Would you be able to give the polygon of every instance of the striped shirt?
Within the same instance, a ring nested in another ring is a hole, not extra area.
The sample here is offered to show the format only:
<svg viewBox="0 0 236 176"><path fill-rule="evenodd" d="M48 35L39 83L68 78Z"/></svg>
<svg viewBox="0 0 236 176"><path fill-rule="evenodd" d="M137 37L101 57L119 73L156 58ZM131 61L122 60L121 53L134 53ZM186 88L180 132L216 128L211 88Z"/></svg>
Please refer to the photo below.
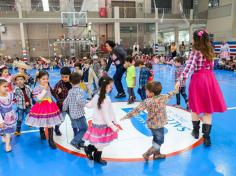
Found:
<svg viewBox="0 0 236 176"><path fill-rule="evenodd" d="M207 60L202 54L200 51L192 51L190 54L183 72L181 74L179 80L186 80L192 72L193 71L195 72L203 69L205 62L206 62L205 70L212 70L214 63L214 61L207 61Z"/></svg>

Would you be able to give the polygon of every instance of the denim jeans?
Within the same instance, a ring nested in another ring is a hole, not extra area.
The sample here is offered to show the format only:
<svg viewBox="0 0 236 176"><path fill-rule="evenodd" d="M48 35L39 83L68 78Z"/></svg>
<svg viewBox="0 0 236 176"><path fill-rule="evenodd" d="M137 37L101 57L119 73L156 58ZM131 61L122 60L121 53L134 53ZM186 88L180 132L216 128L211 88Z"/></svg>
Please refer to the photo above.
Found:
<svg viewBox="0 0 236 176"><path fill-rule="evenodd" d="M24 109L17 108L17 112L16 110L18 117L17 124L17 128L21 128L22 122L28 114L30 110L30 108Z"/></svg>
<svg viewBox="0 0 236 176"><path fill-rule="evenodd" d="M118 94L125 93L123 88L122 81L122 77L126 70L125 69L123 66L118 66L120 67L116 67L116 71L113 77L115 86L117 90Z"/></svg>
<svg viewBox="0 0 236 176"><path fill-rule="evenodd" d="M152 142L153 146L155 149L160 150L161 145L164 143L164 128L160 128L156 129L150 129L152 133L153 137L153 141Z"/></svg>
<svg viewBox="0 0 236 176"><path fill-rule="evenodd" d="M144 85L143 87L138 89L138 93L143 101L144 100L146 99L146 90Z"/></svg>
<svg viewBox="0 0 236 176"><path fill-rule="evenodd" d="M180 96L181 94L184 99L186 103L186 105L188 101L186 91L186 87L180 87L179 92L180 93L176 94L177 105L180 105Z"/></svg>
<svg viewBox="0 0 236 176"><path fill-rule="evenodd" d="M82 139L84 135L87 130L88 127L87 122L85 116L82 117L78 118L80 119L71 119L71 123L73 130L77 129L74 137L71 142L73 144L79 144L77 145L84 143L84 141Z"/></svg>

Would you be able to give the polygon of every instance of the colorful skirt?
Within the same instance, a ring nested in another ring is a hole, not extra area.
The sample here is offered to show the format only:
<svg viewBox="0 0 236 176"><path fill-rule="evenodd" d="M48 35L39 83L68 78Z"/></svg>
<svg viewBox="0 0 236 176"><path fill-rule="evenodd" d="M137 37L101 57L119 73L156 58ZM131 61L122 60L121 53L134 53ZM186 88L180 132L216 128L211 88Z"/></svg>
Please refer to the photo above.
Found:
<svg viewBox="0 0 236 176"><path fill-rule="evenodd" d="M61 113L56 103L50 100L44 100L41 102L37 102L31 109L26 119L26 121L25 123L30 126L39 127L53 127L60 124L64 121L64 118Z"/></svg>
<svg viewBox="0 0 236 176"><path fill-rule="evenodd" d="M191 79L189 87L189 106L192 111L193 112L199 114L203 113L207 113L211 114L215 112L223 112L227 110L224 98L218 83L212 70L203 70L195 72L194 72L191 78Z"/></svg>
<svg viewBox="0 0 236 176"><path fill-rule="evenodd" d="M11 112L5 113L4 112L4 116L2 113L2 115L4 122L4 127L0 128L0 135L8 134L9 133L13 133L15 130L17 119L17 118L14 112L12 110Z"/></svg>
<svg viewBox="0 0 236 176"><path fill-rule="evenodd" d="M88 129L84 135L83 139L90 142L90 143L95 145L100 144L107 144L114 140L118 138L118 133L113 131L111 128L106 125L104 125L92 124Z"/></svg>

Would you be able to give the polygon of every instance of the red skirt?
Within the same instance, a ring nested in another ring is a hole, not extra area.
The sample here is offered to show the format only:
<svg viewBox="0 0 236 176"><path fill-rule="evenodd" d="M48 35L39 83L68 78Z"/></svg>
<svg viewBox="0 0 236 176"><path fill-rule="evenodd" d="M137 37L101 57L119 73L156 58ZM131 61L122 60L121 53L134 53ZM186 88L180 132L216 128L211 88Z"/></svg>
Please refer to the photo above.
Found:
<svg viewBox="0 0 236 176"><path fill-rule="evenodd" d="M192 76L190 81L189 92L189 106L192 111L193 112L199 114L203 113L207 113L211 114L215 112L223 112L227 110L227 109L224 98L218 83L212 70L202 70L200 71L194 72Z"/></svg>
<svg viewBox="0 0 236 176"><path fill-rule="evenodd" d="M47 100L43 100L42 102L37 102L31 109L27 117L26 122L27 125L38 127L53 127L53 126L61 124L64 120L64 117L62 116L60 111L58 107L55 102Z"/></svg>

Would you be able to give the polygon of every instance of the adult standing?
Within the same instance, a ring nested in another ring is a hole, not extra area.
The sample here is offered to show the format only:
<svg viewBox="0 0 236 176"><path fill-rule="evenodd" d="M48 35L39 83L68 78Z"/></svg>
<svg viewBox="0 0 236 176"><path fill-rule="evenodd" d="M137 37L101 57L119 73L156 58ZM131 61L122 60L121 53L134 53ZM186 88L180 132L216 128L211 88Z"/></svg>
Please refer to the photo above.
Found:
<svg viewBox="0 0 236 176"><path fill-rule="evenodd" d="M183 40L182 43L179 47L180 55L183 56L184 56L186 49L184 42Z"/></svg>
<svg viewBox="0 0 236 176"><path fill-rule="evenodd" d="M180 77L179 81L185 81L193 70L194 72L191 78L189 88L189 107L191 111L193 127L192 135L195 139L199 139L200 119L200 115L203 114L202 118L203 120L202 129L204 141L204 146L211 146L210 134L212 125L212 113L217 112L222 112L226 111L226 105L221 91L218 83L216 79L213 71L214 59L214 51L210 43L208 31L204 30L196 30L193 35L193 47L188 59L186 66L183 72Z"/></svg>
<svg viewBox="0 0 236 176"><path fill-rule="evenodd" d="M220 51L220 58L222 59L226 59L230 58L230 48L227 42L224 41L222 44Z"/></svg>
<svg viewBox="0 0 236 176"><path fill-rule="evenodd" d="M114 63L116 67L116 71L113 77L115 86L116 88L118 93L115 98L121 98L126 97L123 87L122 82L122 77L126 70L123 66L125 59L127 55L127 54L123 47L119 46L121 45L116 45L115 42L108 40L107 39L105 46L106 44L106 48L109 53L108 63L106 69L106 71L108 71L112 63Z"/></svg>
<svg viewBox="0 0 236 176"><path fill-rule="evenodd" d="M171 47L171 52L172 58L176 57L177 53L177 47L175 42L172 42Z"/></svg>

